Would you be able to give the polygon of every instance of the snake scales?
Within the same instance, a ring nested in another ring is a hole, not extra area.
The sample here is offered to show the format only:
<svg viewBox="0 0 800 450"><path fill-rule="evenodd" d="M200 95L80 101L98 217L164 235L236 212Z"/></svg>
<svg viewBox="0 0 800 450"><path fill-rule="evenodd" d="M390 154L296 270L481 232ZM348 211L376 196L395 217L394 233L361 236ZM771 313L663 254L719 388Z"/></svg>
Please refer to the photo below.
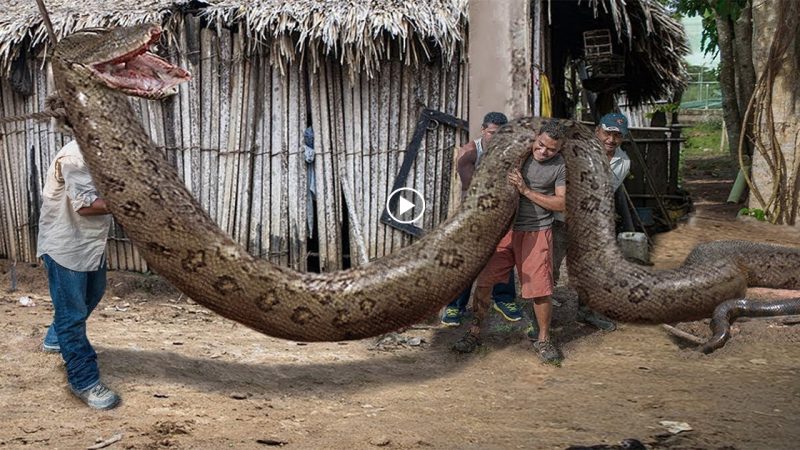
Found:
<svg viewBox="0 0 800 450"><path fill-rule="evenodd" d="M189 192L135 117L125 94L158 98L188 75L143 51L159 37L160 29L154 25L106 30L82 30L60 41L53 53L53 74L76 137L96 183L117 221L122 224L150 266L197 302L218 313L268 335L295 340L314 341L354 339L376 335L418 322L457 294L474 279L504 233L514 213L517 195L502 175L519 163L543 119L519 119L498 132L458 214L412 245L386 257L354 269L325 274L299 273L256 258L222 232ZM590 306L622 321L652 323L671 322L708 317L722 301L742 298L747 285L800 289L800 250L745 242L708 244L693 252L684 266L676 270L659 272L627 263L613 242L612 203L607 163L588 128L568 121L569 135L563 149L568 168L569 263L571 279ZM800 301L780 306L783 312L800 309Z"/></svg>

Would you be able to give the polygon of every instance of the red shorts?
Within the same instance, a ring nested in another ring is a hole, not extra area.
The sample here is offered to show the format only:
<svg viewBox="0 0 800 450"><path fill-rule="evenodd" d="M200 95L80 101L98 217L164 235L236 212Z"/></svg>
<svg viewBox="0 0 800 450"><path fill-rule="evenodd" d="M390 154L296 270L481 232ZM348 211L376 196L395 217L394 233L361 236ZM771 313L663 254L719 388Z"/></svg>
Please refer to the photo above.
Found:
<svg viewBox="0 0 800 450"><path fill-rule="evenodd" d="M507 281L511 270L516 266L521 286L521 297L528 299L538 297L551 296L553 288L552 249L552 229L547 229L536 231L509 231L501 240L486 266L479 275L477 281L477 287L491 287L498 283Z"/></svg>

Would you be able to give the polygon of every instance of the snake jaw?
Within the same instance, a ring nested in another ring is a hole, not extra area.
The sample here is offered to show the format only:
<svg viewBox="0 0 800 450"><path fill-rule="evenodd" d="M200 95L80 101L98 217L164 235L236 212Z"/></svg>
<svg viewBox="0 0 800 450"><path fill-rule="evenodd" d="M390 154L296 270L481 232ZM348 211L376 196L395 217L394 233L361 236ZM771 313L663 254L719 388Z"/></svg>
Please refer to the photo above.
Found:
<svg viewBox="0 0 800 450"><path fill-rule="evenodd" d="M95 76L111 89L120 91L134 96L152 99L161 99L177 93L178 89L177 85L190 79L189 72L168 62L150 51L149 48L157 42L160 35L160 29L152 28L150 32L150 38L132 50L108 60L94 63L88 66Z"/></svg>

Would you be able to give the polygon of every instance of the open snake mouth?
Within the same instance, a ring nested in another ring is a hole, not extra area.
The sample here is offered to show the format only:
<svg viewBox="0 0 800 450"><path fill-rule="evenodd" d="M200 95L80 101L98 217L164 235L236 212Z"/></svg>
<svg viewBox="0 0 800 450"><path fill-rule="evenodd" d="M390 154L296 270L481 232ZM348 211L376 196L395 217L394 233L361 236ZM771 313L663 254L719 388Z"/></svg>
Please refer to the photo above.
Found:
<svg viewBox="0 0 800 450"><path fill-rule="evenodd" d="M159 39L161 32L160 28L154 27L150 31L150 38L140 46L112 59L91 64L91 68L95 75L110 88L124 92L129 95L155 99L163 98L175 94L178 90L177 85L191 78L189 72L168 62L150 51L150 49Z"/></svg>

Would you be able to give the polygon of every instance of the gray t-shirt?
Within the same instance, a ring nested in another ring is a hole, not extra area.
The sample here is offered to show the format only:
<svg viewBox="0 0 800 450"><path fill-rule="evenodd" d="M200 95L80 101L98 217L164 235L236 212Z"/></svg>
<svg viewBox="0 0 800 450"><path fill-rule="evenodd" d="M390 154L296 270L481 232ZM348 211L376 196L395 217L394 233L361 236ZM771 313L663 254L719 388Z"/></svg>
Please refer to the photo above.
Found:
<svg viewBox="0 0 800 450"><path fill-rule="evenodd" d="M566 171L564 158L558 154L552 158L543 162L536 161L533 157L529 157L522 166L521 172L524 180L531 190L547 195L554 195L556 186L566 186ZM520 195L519 205L513 228L516 231L535 231L550 228L553 221L553 212L534 203L524 196Z"/></svg>

